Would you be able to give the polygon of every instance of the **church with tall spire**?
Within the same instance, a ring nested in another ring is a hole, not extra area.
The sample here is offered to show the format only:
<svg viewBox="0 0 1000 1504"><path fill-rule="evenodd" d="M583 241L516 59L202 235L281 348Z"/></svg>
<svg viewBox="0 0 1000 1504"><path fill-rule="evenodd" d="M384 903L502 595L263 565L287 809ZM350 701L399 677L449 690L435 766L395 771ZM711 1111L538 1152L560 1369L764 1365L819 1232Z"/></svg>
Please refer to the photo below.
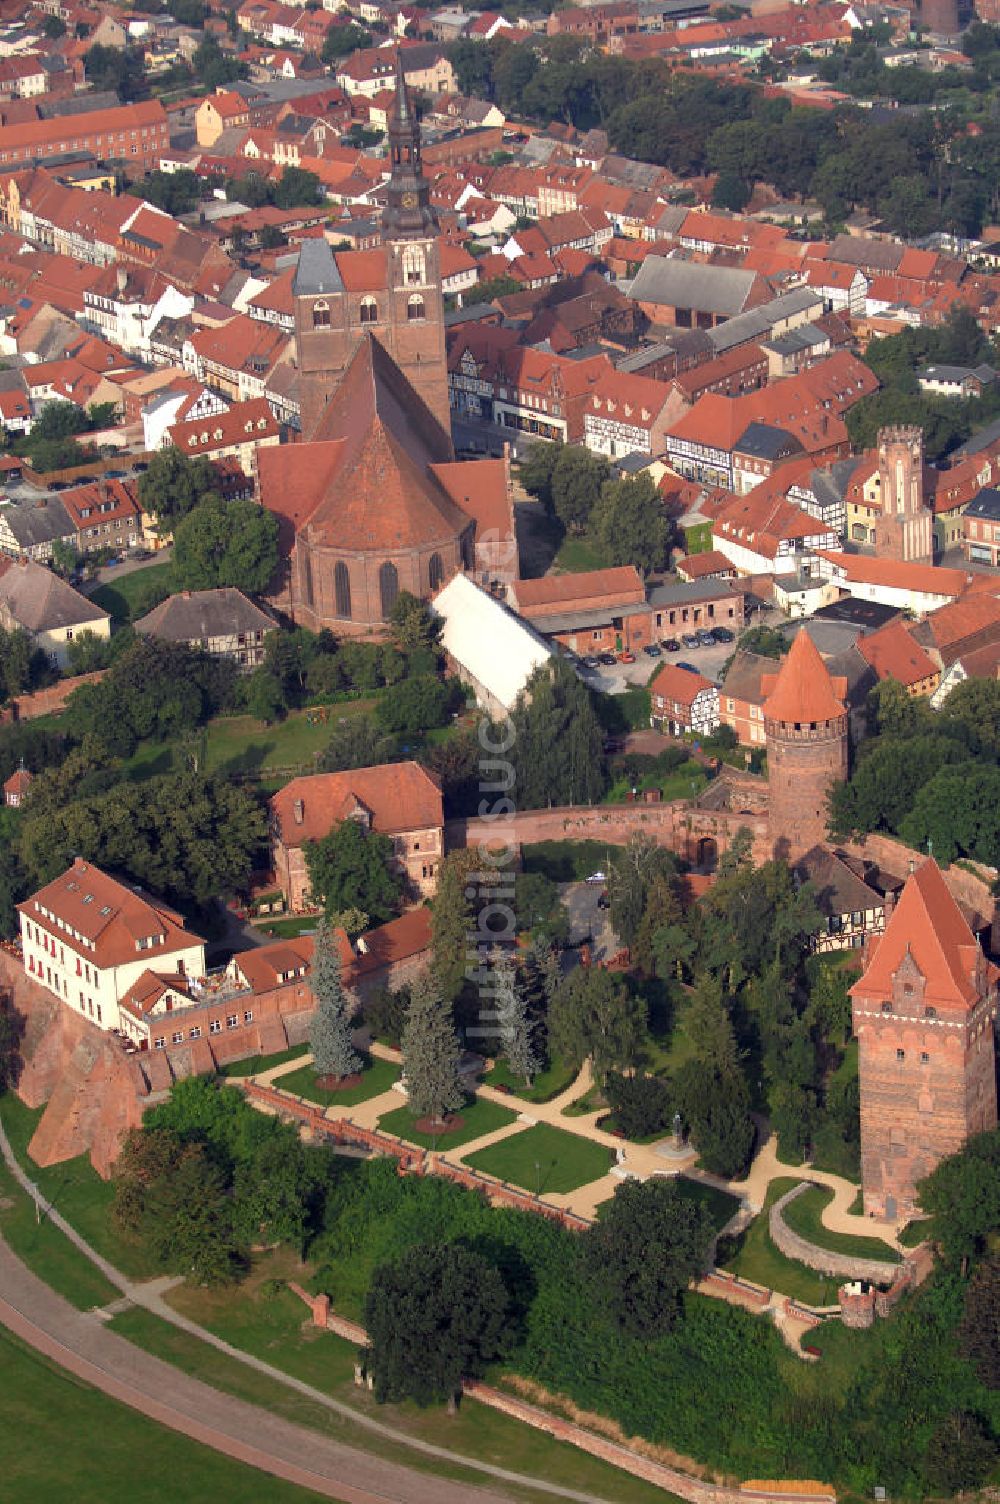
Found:
<svg viewBox="0 0 1000 1504"><path fill-rule="evenodd" d="M383 636L400 590L428 599L460 571L488 590L518 571L509 458L456 462L451 436L438 225L422 168L420 129L397 55L395 107L389 130L389 164L379 246L367 251L335 251L324 238L304 241L292 285L301 419L301 442L258 453L260 501L278 519L280 568L268 594L273 605L297 624L346 636Z"/></svg>
<svg viewBox="0 0 1000 1504"><path fill-rule="evenodd" d="M334 252L325 239L304 242L293 284L293 293L302 431L304 438L314 438L324 411L362 338L372 334L392 357L447 434L450 424L438 223L430 199L430 186L422 171L420 125L405 83L401 51L397 53L395 103L388 131L390 174L385 190L381 245L373 250Z"/></svg>

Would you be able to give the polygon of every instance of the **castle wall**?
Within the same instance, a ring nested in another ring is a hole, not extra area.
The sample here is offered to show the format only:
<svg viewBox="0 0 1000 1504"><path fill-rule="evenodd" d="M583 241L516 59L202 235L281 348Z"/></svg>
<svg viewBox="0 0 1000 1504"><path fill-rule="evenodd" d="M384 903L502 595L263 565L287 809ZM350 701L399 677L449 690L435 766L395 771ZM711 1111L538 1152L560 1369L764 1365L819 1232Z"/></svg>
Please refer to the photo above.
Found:
<svg viewBox="0 0 1000 1504"><path fill-rule="evenodd" d="M774 855L793 859L827 838L829 792L834 784L845 781L848 774L847 721L845 716L834 721L820 723L816 730L806 728L799 732L769 720L765 721L768 768L770 836Z"/></svg>

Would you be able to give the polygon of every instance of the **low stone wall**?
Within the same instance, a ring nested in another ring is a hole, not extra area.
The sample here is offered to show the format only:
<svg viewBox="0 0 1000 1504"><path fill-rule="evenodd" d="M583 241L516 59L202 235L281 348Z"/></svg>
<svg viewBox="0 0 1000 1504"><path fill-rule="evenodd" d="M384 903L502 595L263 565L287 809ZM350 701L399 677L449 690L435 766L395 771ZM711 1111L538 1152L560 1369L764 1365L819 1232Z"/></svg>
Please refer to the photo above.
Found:
<svg viewBox="0 0 1000 1504"><path fill-rule="evenodd" d="M830 1251L810 1242L791 1229L784 1220L783 1213L785 1206L816 1183L808 1181L802 1181L773 1204L769 1213L769 1234L776 1247L788 1257L799 1261L823 1274L853 1280L864 1280L874 1284L893 1285L903 1270L902 1264L862 1258Z"/></svg>

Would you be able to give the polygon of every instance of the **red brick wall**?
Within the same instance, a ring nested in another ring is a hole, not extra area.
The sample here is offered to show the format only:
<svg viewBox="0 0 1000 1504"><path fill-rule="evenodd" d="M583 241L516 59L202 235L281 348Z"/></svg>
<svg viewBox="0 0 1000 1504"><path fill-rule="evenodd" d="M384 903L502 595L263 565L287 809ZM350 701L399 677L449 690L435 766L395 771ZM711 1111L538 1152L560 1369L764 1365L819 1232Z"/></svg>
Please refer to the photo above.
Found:
<svg viewBox="0 0 1000 1504"><path fill-rule="evenodd" d="M828 794L832 784L847 780L847 720L845 716L833 721L821 723L816 731L794 732L773 721L765 721L768 768L770 831L776 854L795 857L826 839Z"/></svg>

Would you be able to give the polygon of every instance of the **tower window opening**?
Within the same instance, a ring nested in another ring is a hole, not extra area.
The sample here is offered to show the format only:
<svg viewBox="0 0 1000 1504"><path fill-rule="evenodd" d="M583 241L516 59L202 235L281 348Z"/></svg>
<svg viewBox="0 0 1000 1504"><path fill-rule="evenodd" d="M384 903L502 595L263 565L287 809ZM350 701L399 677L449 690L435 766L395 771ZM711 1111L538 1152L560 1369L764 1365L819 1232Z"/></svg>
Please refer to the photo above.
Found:
<svg viewBox="0 0 1000 1504"><path fill-rule="evenodd" d="M330 325L330 311L329 304L325 301L320 301L313 304L312 313L312 322L314 328L328 328Z"/></svg>
<svg viewBox="0 0 1000 1504"><path fill-rule="evenodd" d="M370 297L365 297L362 301L360 307L360 322L364 324L373 323L377 321L378 317L378 312L377 305L374 299Z"/></svg>

